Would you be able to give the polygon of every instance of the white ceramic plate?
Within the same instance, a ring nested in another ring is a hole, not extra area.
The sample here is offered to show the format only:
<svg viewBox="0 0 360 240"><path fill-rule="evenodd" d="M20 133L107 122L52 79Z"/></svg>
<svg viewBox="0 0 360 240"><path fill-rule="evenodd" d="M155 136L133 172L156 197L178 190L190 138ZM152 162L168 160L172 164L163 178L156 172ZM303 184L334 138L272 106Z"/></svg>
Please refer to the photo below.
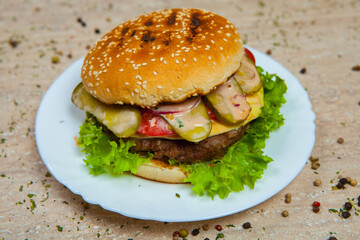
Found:
<svg viewBox="0 0 360 240"><path fill-rule="evenodd" d="M257 65L262 66L266 71L277 74L285 80L288 87L286 95L287 103L280 109L285 118L285 124L278 130L272 133L266 144L265 153L275 160L269 164L262 178L256 184L253 190L247 188L243 191L236 193L231 193L227 199L223 200L218 198L200 197L193 194L190 184L167 184L154 182L129 175L114 177L107 175L94 176L89 174L88 170L82 160L84 156L74 142L74 137L78 135L79 127L85 119L85 113L74 106L70 100L73 89L80 81L80 70L84 59L79 59L57 78L48 90L41 103L37 113L35 129L37 146L44 162L55 178L73 192L82 196L84 200L92 204L97 204L108 210L133 218L172 222L180 222L204 220L230 215L252 207L272 197L290 183L303 168L312 150L315 139L315 115L311 109L311 104L306 92L299 82L288 70L265 54L250 48L256 58ZM176 197L176 193L180 194L180 198Z"/></svg>

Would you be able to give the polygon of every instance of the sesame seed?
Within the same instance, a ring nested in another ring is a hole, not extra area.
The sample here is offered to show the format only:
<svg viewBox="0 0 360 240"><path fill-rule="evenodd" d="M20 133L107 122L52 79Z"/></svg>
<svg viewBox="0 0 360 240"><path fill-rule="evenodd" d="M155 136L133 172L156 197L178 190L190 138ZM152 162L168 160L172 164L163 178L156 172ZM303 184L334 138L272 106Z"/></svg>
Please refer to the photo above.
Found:
<svg viewBox="0 0 360 240"><path fill-rule="evenodd" d="M153 73L156 77L157 73L156 70L155 72L154 70Z"/></svg>
<svg viewBox="0 0 360 240"><path fill-rule="evenodd" d="M124 83L126 84L124 85L129 86L129 83L127 82Z"/></svg>
<svg viewBox="0 0 360 240"><path fill-rule="evenodd" d="M195 93L191 96L197 96L199 94Z"/></svg>
<svg viewBox="0 0 360 240"><path fill-rule="evenodd" d="M182 91L182 88L178 88L178 91Z"/></svg>
<svg viewBox="0 0 360 240"><path fill-rule="evenodd" d="M197 60L194 56L194 60L196 63Z"/></svg>
<svg viewBox="0 0 360 240"><path fill-rule="evenodd" d="M223 47L220 47L220 50L223 50Z"/></svg>
<svg viewBox="0 0 360 240"><path fill-rule="evenodd" d="M135 79L136 78L139 79L141 82L142 79L140 75L136 75Z"/></svg>
<svg viewBox="0 0 360 240"><path fill-rule="evenodd" d="M160 61L163 61L163 57L160 57Z"/></svg>
<svg viewBox="0 0 360 240"><path fill-rule="evenodd" d="M139 93L139 90L137 89L133 90L136 92L134 93Z"/></svg>
<svg viewBox="0 0 360 240"><path fill-rule="evenodd" d="M211 56L208 56L208 59L211 60L212 59Z"/></svg>
<svg viewBox="0 0 360 240"><path fill-rule="evenodd" d="M164 60L163 63L166 64L167 64L167 61Z"/></svg>
<svg viewBox="0 0 360 240"><path fill-rule="evenodd" d="M174 91L171 91L170 93L171 95L174 94Z"/></svg>
<svg viewBox="0 0 360 240"><path fill-rule="evenodd" d="M162 89L162 85L161 87L159 84L158 89Z"/></svg>
<svg viewBox="0 0 360 240"><path fill-rule="evenodd" d="M89 88L93 87L93 84L92 83L88 83L88 87L91 87Z"/></svg>
<svg viewBox="0 0 360 240"><path fill-rule="evenodd" d="M142 85L143 89L146 89L146 85L144 84Z"/></svg>
<svg viewBox="0 0 360 240"><path fill-rule="evenodd" d="M226 42L227 42L227 39L225 38L222 39Z"/></svg>
<svg viewBox="0 0 360 240"><path fill-rule="evenodd" d="M185 64L186 60L186 59L184 58L182 59Z"/></svg>
<svg viewBox="0 0 360 240"><path fill-rule="evenodd" d="M226 33L226 34L229 38L231 35L230 33Z"/></svg>
<svg viewBox="0 0 360 240"><path fill-rule="evenodd" d="M137 84L139 85L143 84L142 83L138 81Z"/></svg>
<svg viewBox="0 0 360 240"><path fill-rule="evenodd" d="M157 59L152 58L154 59L149 60L153 62Z"/></svg>
<svg viewBox="0 0 360 240"><path fill-rule="evenodd" d="M142 63L143 66L146 66L148 64L146 63Z"/></svg>
<svg viewBox="0 0 360 240"><path fill-rule="evenodd" d="M110 92L109 88L106 88L106 90L109 94Z"/></svg>
<svg viewBox="0 0 360 240"><path fill-rule="evenodd" d="M213 64L216 65L216 62L214 60Z"/></svg>
<svg viewBox="0 0 360 240"><path fill-rule="evenodd" d="M172 52L171 57L174 57L174 53L173 54Z"/></svg>
<svg viewBox="0 0 360 240"><path fill-rule="evenodd" d="M124 71L124 69L119 69L120 72Z"/></svg>
<svg viewBox="0 0 360 240"><path fill-rule="evenodd" d="M176 58L176 63L179 64L179 62Z"/></svg>
<svg viewBox="0 0 360 240"><path fill-rule="evenodd" d="M132 92L131 91L131 96L134 97L134 93Z"/></svg>

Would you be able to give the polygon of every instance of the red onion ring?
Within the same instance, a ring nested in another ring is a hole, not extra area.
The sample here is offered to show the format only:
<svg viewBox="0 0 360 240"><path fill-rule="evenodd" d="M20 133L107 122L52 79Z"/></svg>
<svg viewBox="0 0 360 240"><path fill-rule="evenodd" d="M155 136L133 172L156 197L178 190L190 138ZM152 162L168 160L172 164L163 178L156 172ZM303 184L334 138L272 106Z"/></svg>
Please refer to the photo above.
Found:
<svg viewBox="0 0 360 240"><path fill-rule="evenodd" d="M185 101L181 103L175 104L165 104L154 107L150 109L153 113L158 115L165 114L171 114L184 112L192 109L198 105L201 99L201 97L197 97Z"/></svg>

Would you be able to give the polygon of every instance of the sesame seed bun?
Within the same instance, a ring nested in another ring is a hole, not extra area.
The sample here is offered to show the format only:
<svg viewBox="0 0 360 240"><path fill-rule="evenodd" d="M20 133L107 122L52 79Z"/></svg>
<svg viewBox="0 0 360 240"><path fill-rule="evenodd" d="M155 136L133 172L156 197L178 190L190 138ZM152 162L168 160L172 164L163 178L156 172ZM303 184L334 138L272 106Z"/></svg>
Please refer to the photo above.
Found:
<svg viewBox="0 0 360 240"><path fill-rule="evenodd" d="M174 165L170 165L167 163L158 160L152 159L151 162L143 164L139 166L135 175L143 178L155 181L167 183L184 183L184 179L188 176L188 173L184 172L179 166Z"/></svg>
<svg viewBox="0 0 360 240"><path fill-rule="evenodd" d="M243 46L241 36L233 25L226 19L216 14L204 10L183 8L162 10L143 15L123 23L118 26L102 37L91 49L85 58L81 74L82 80L87 91L101 101L107 104L126 104L137 105L141 107L152 107L164 102L180 102L192 96L207 94L217 86L223 83L239 68L243 53Z"/></svg>

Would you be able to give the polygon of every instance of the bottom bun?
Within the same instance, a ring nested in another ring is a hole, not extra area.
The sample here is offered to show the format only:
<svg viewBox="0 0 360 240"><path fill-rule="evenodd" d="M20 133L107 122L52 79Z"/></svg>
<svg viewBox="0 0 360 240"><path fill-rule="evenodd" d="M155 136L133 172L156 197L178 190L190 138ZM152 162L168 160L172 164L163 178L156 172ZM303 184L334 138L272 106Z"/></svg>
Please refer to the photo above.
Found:
<svg viewBox="0 0 360 240"><path fill-rule="evenodd" d="M184 179L188 176L188 174L181 170L181 168L177 166L171 165L162 161L152 159L150 163L146 163L142 165L139 166L136 174L135 175L143 178L155 181L167 183L184 183Z"/></svg>

